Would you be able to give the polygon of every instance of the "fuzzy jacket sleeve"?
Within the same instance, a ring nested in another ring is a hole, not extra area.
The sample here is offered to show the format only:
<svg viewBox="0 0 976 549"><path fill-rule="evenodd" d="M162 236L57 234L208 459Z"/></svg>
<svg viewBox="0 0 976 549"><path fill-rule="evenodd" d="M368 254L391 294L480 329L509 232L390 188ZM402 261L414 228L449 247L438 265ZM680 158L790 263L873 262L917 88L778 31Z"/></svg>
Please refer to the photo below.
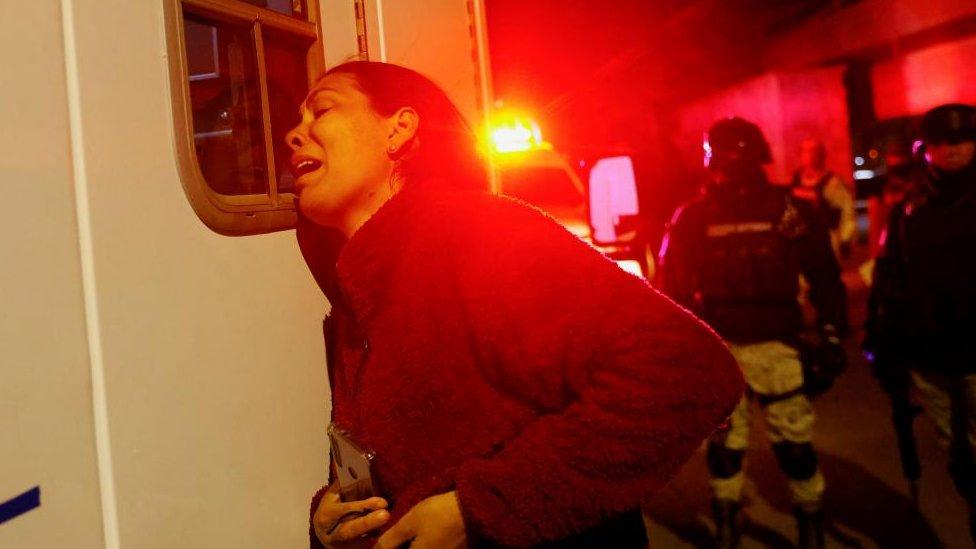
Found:
<svg viewBox="0 0 976 549"><path fill-rule="evenodd" d="M536 211L504 199L490 205L483 214L484 229L459 274L486 377L503 392L536 408L539 417L493 455L462 464L457 477L457 491L470 534L505 545L524 547L567 537L596 525L608 517L638 508L641 502L667 482L707 436L728 416L741 396L744 384L733 358L718 337L700 321Z"/></svg>

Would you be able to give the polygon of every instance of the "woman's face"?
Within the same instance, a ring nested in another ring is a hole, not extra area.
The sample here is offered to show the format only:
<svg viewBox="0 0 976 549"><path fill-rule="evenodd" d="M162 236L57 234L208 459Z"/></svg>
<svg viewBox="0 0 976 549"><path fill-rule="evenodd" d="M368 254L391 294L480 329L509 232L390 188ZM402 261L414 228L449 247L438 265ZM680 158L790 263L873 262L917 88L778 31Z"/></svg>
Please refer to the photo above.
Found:
<svg viewBox="0 0 976 549"><path fill-rule="evenodd" d="M389 181L394 164L387 151L393 131L393 123L373 110L366 95L359 90L353 75L337 73L322 78L312 89L301 106L301 123L288 133L286 140L293 151L290 164L296 177L295 188L301 213L318 225L341 227L351 213L371 200Z"/></svg>

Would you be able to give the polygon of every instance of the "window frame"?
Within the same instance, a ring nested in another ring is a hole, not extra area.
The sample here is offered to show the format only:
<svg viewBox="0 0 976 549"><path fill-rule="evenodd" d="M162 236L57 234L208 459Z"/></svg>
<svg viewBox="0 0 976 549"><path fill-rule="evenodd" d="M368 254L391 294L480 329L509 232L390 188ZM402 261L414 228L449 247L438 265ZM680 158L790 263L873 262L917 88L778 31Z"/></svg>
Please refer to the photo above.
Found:
<svg viewBox="0 0 976 549"><path fill-rule="evenodd" d="M174 145L181 184L193 210L206 226L218 233L230 236L239 236L287 230L295 227L297 220L294 193L278 193L271 124L264 43L265 30L311 40L306 57L306 85L313 83L324 73L324 57L319 5L319 0L305 0L305 20L235 0L163 0L174 129ZM268 192L264 194L240 195L224 195L212 189L203 176L196 153L183 18L183 9L203 18L251 27L262 114L262 129L268 178Z"/></svg>

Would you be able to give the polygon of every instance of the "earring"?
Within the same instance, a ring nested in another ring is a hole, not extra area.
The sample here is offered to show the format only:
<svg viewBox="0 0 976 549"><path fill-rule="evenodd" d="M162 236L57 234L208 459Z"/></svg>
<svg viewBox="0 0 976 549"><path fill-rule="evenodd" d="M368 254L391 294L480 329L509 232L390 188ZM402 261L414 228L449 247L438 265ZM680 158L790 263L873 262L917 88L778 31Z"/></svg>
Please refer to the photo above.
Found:
<svg viewBox="0 0 976 549"><path fill-rule="evenodd" d="M393 143L390 143L388 147L388 151L391 155L392 154L396 153L398 149L397 145Z"/></svg>
<svg viewBox="0 0 976 549"><path fill-rule="evenodd" d="M401 178L399 173L399 169L395 166L391 172L389 177L388 182L389 189L391 193L396 193L402 183Z"/></svg>

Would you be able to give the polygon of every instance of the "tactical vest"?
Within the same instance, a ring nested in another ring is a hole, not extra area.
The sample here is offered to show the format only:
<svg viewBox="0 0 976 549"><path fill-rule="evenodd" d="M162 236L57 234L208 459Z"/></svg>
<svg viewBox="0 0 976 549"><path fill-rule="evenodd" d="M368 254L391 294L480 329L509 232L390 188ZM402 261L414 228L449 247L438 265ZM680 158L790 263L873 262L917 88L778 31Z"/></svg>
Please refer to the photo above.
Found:
<svg viewBox="0 0 976 549"><path fill-rule="evenodd" d="M801 175L798 170L794 175L790 187L794 197L804 200L811 204L815 210L824 216L825 223L830 230L835 230L839 227L842 215L842 211L827 200L824 193L827 185L834 176L832 172L828 171L820 178L814 186L807 186L802 183L801 179Z"/></svg>
<svg viewBox="0 0 976 549"><path fill-rule="evenodd" d="M713 197L705 202L704 220L700 251L702 263L700 286L704 318L715 326L719 333L734 339L762 339L794 332L798 327L800 315L797 299L800 268L793 240L804 233L807 228L790 195L772 187L768 187L736 197Z"/></svg>
<svg viewBox="0 0 976 549"><path fill-rule="evenodd" d="M712 203L706 217L710 221L705 225L703 282L702 289L704 295L713 300L760 300L795 299L798 268L793 264L790 245L781 228L787 207L783 195L763 193L767 196L756 196L762 202L741 208L725 208L722 204Z"/></svg>

